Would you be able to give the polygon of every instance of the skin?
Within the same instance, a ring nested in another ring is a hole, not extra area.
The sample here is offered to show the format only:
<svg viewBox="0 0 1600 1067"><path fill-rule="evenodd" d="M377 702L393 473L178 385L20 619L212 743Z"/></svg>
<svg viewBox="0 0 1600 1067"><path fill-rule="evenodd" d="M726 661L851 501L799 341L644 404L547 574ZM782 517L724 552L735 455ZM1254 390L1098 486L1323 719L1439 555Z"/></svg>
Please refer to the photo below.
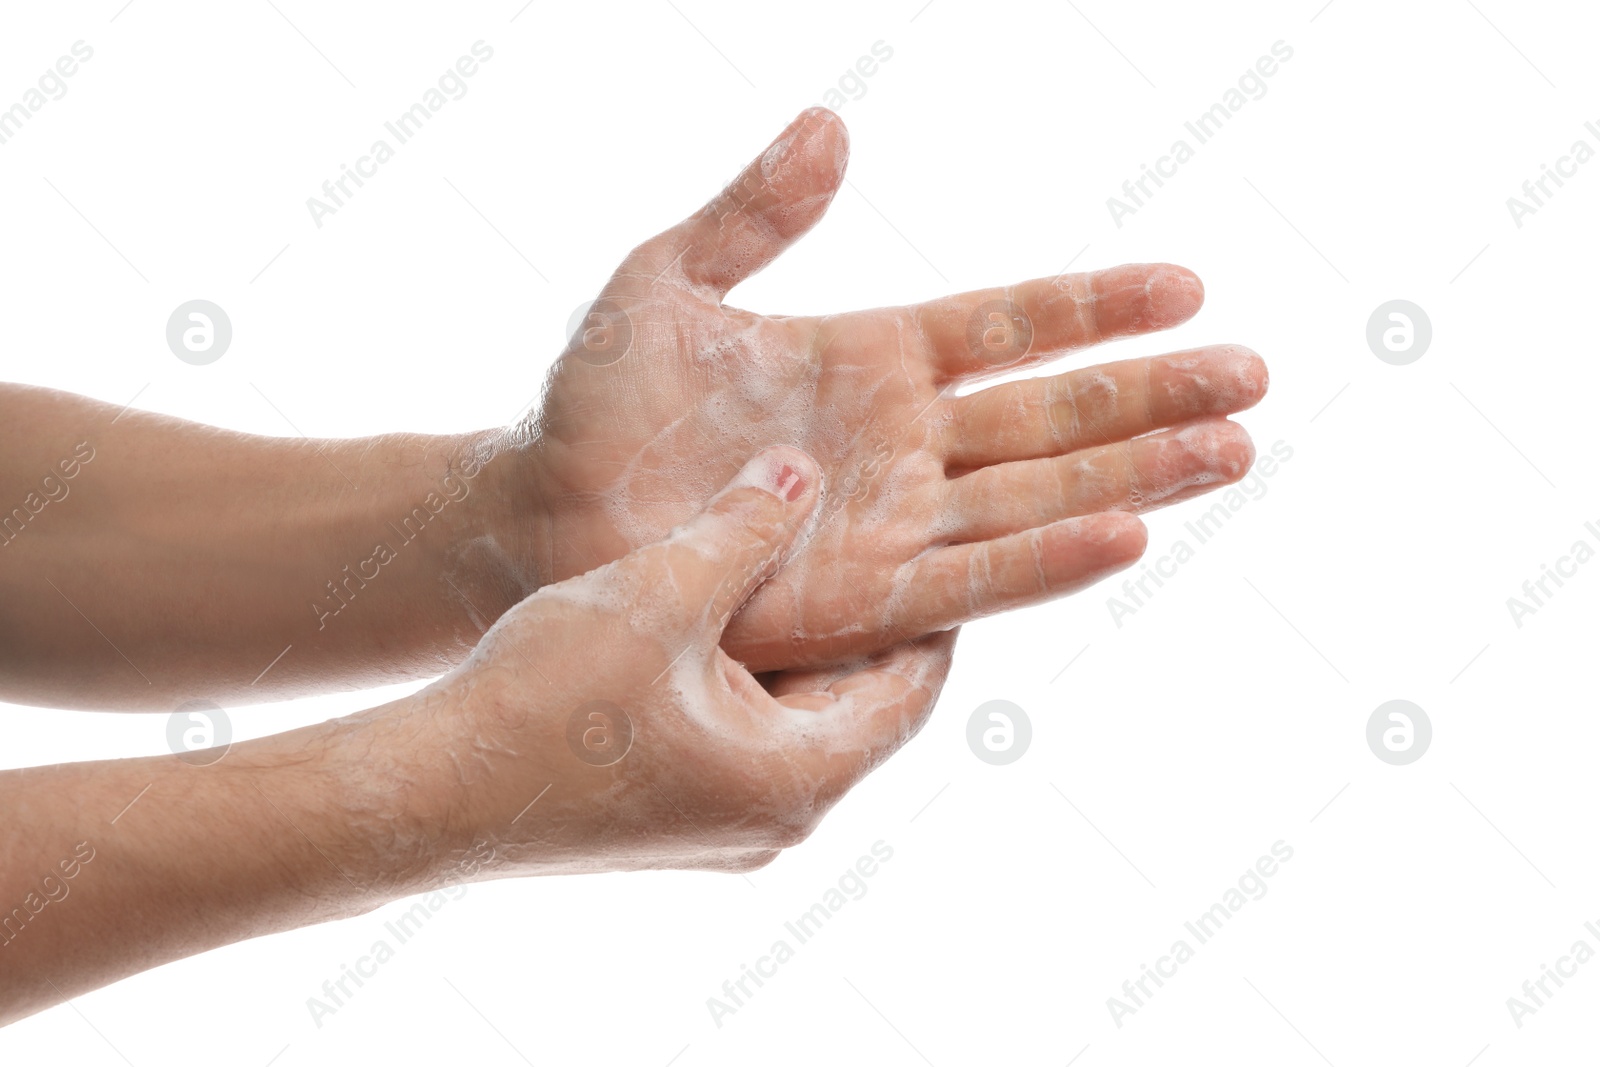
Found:
<svg viewBox="0 0 1600 1067"><path fill-rule="evenodd" d="M1178 325L1199 310L1204 291L1194 274L1170 265L1133 265L951 296L925 304L824 316L768 316L725 305L727 291L771 261L821 219L843 178L849 143L837 115L817 108L803 113L706 208L633 251L605 287L589 320L552 371L543 404L522 434L550 522L527 549L555 578L579 573L665 531L757 448L777 440L815 456L825 475L824 523L728 629L728 652L755 670L840 662L981 616L1071 593L1135 559L1144 550L1144 528L1132 515L1237 481L1255 455L1244 429L1222 417L1255 404L1267 387L1265 366L1253 352L1230 344L1012 383L959 397L957 387L1099 343Z"/></svg>
<svg viewBox="0 0 1600 1067"><path fill-rule="evenodd" d="M1266 391L1266 368L1255 354L1232 344L1103 365L957 395L958 387L1111 339L1171 327L1193 316L1204 297L1197 277L1174 265L1131 265L943 298L926 304L819 317L764 316L723 305L722 297L818 223L842 180L848 138L836 115L808 110L704 209L632 252L603 291L600 314L554 365L539 414L523 426L451 436L396 434L356 440L289 440L239 434L44 390L0 385L0 542L0 699L36 705L169 711L192 698L234 705L434 676L460 662L493 620L540 586L589 571L663 535L763 446L786 443L816 457L824 474L820 515L790 565L728 629L727 651L757 672L851 661L974 618L1073 592L1138 558L1146 538L1136 514L1238 480L1254 457L1247 434L1224 416L1252 406ZM41 481L83 442L95 453L47 504ZM394 552L390 563L370 562L379 543Z"/></svg>
<svg viewBox="0 0 1600 1067"><path fill-rule="evenodd" d="M449 438L402 434L346 441L309 441L247 435L131 410L51 390L0 385L0 502L0 610L0 700L37 706L170 712L187 700L236 705L438 675L461 661L494 619L523 596L521 582L492 547L524 493L505 484L517 473L505 458L475 466L500 433ZM368 565L380 541L395 551L388 563Z"/></svg>
<svg viewBox="0 0 1600 1067"><path fill-rule="evenodd" d="M817 222L843 176L845 131L830 112L807 112L709 207L634 252L607 286L599 315L556 364L541 413L525 426L452 437L393 435L354 441L290 441L240 435L38 389L0 387L0 494L22 507L0 517L0 698L59 706L166 710L191 697L235 704L449 672L417 695L328 723L237 745L212 764L162 757L15 770L0 784L0 1024L140 970L249 937L359 913L396 898L484 877L652 868L750 871L804 838L833 803L922 727L945 678L960 621L1070 592L1138 558L1146 539L1136 513L1239 479L1254 455L1244 433L1223 417L1260 399L1266 372L1252 352L1228 346L1120 363L956 396L957 386L1101 341L1176 325L1200 307L1199 280L1176 266L1129 266L896 308L809 319L764 317L724 306L723 296Z"/></svg>
<svg viewBox="0 0 1600 1067"><path fill-rule="evenodd" d="M339 720L238 745L205 767L163 757L63 765L8 773L0 781L8 831L0 839L0 901L18 910L0 914L0 1025L149 967L242 939L364 912L394 899L463 882L523 875L667 868L749 872L805 838L832 804L922 727L943 682L953 633L935 634L873 658L856 670L786 673L764 687L719 646L727 620L779 566L818 505L820 473L806 455L779 447L761 453L696 516L669 537L579 578L549 586L503 615L463 665L416 695ZM622 721L631 724L631 744L619 751L615 741ZM591 718L602 701L608 719Z"/></svg>

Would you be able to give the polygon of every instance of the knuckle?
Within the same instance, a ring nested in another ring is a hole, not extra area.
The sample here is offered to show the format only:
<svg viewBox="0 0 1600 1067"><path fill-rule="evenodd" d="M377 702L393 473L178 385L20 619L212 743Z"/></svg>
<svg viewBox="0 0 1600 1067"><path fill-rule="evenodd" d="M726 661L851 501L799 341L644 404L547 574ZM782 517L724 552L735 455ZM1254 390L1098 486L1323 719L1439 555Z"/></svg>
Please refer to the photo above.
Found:
<svg viewBox="0 0 1600 1067"><path fill-rule="evenodd" d="M728 534L735 550L742 554L756 557L773 551L774 538L783 525L784 509L782 504L774 495L757 489L751 495L761 498L742 504L728 516Z"/></svg>
<svg viewBox="0 0 1600 1067"><path fill-rule="evenodd" d="M1043 406L1048 430L1054 443L1062 447L1082 436L1081 416L1076 385L1071 375L1059 375L1046 380L1043 401Z"/></svg>

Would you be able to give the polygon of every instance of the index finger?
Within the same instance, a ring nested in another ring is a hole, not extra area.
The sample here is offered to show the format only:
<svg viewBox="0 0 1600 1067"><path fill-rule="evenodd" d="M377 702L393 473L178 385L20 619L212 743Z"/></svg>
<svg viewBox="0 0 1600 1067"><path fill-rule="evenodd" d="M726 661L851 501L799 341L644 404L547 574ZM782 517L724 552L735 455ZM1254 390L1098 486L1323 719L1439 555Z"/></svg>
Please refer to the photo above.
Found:
<svg viewBox="0 0 1600 1067"><path fill-rule="evenodd" d="M1128 264L1093 272L1030 280L1015 285L955 294L909 308L928 343L935 373L943 380L985 376L1022 367L1107 340L1172 328L1190 319L1202 305L1205 293L1198 277L1187 269L1169 264Z"/></svg>

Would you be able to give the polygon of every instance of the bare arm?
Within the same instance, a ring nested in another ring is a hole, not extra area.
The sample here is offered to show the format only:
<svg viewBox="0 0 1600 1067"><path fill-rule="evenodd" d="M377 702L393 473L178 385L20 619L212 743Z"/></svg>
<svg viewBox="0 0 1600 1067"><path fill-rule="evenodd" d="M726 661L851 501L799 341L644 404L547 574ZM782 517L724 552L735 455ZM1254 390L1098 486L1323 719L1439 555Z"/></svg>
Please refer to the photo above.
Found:
<svg viewBox="0 0 1600 1067"><path fill-rule="evenodd" d="M95 762L5 772L0 785L0 1026L153 966L236 941L363 912L425 886L425 870L407 863L399 827L423 824L427 813L400 811L424 797L399 791L395 767L375 761L373 745L352 743L352 726L332 722L236 746L216 765L197 768L170 756ZM396 736L409 730L404 703L374 710Z"/></svg>
<svg viewBox="0 0 1600 1067"><path fill-rule="evenodd" d="M402 434L338 441L267 438L231 432L38 388L0 384L0 700L47 706L169 710L189 698L242 704L437 675L459 661L496 617L540 583L528 564L541 523L516 451L501 451L499 431L453 436Z"/></svg>
<svg viewBox="0 0 1600 1067"><path fill-rule="evenodd" d="M7 772L0 785L0 1025L142 970L242 939L360 913L399 897L464 881L535 874L648 869L752 870L805 837L844 793L909 739L925 722L949 667L954 633L931 635L841 671L778 673L763 686L718 647L726 622L779 566L819 503L820 470L789 448L763 451L698 514L667 538L587 575L543 589L506 613L461 666L418 694L349 717L242 744L202 767L168 756Z"/></svg>

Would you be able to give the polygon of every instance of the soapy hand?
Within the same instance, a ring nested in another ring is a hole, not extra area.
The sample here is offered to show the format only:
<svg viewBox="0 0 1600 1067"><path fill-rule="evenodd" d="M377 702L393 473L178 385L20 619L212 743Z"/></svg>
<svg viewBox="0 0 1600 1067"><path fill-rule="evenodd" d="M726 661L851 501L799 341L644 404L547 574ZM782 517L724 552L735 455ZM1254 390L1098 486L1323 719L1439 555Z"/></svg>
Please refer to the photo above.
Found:
<svg viewBox="0 0 1600 1067"><path fill-rule="evenodd" d="M636 249L615 273L551 374L542 410L520 432L544 515L527 548L547 581L579 574L662 536L761 446L781 441L815 456L825 474L819 524L780 575L765 584L727 630L725 648L756 671L846 661L977 617L1070 593L1133 561L1144 551L1145 531L1135 514L1239 480L1254 459L1247 433L1223 416L1252 406L1266 389L1266 369L1257 355L1238 346L1216 346L1003 384L960 397L956 387L1108 340L1176 326L1197 312L1204 294L1196 276L1173 265L1133 265L951 296L928 303L827 316L764 316L723 304L729 289L767 264L820 220L843 178L848 137L833 113L817 108L804 113L706 208Z"/></svg>
<svg viewBox="0 0 1600 1067"><path fill-rule="evenodd" d="M748 871L802 840L844 794L924 724L947 672L954 632L929 635L849 668L772 674L758 681L719 647L726 622L779 567L818 505L821 472L803 452L781 446L760 452L697 515L663 539L583 576L548 586L505 611L465 661L430 687L356 714L234 744L213 762L191 763L187 754L63 764L0 776L0 897L40 901L40 870L73 879L70 905L10 925L0 940L0 1026L148 968L233 942L365 912L399 898L475 881L523 875L664 868Z"/></svg>
<svg viewBox="0 0 1600 1067"><path fill-rule="evenodd" d="M431 723L428 761L443 770L430 790L461 835L447 844L479 877L651 868L751 870L804 838L837 799L921 728L943 683L954 632L937 634L898 647L856 667L826 672L784 672L759 681L719 647L726 622L777 569L818 505L820 473L808 457L790 447L760 451L695 517L663 539L582 576L545 587L502 616L465 663L417 697L422 720ZM371 719L375 735L397 736L389 717L379 713Z"/></svg>

